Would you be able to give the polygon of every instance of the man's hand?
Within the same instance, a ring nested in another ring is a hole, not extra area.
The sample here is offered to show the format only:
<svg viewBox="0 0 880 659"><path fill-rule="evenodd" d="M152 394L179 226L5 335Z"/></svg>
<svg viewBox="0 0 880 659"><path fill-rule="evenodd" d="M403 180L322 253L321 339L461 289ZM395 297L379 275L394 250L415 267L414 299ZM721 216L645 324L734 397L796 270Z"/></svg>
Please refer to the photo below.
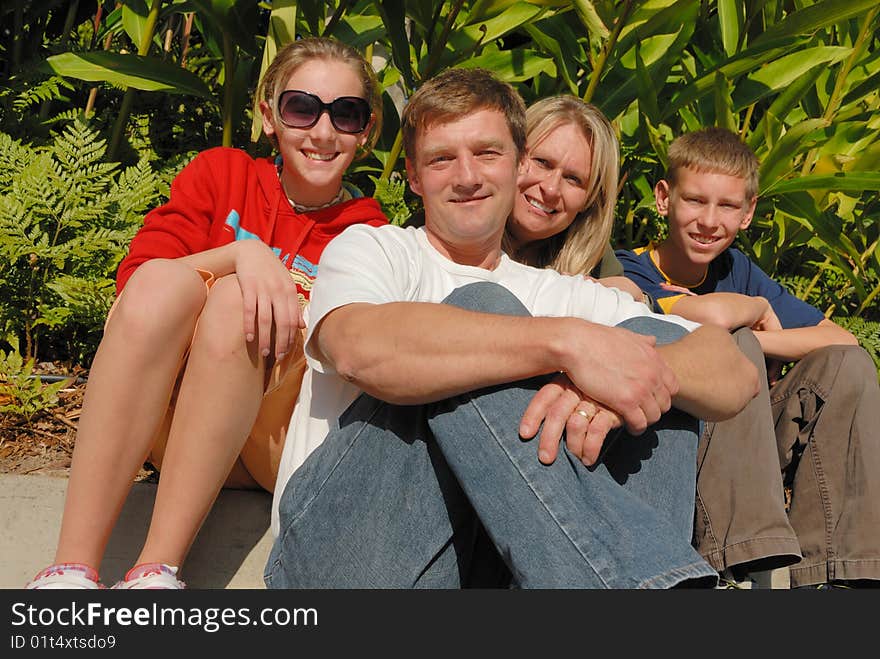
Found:
<svg viewBox="0 0 880 659"><path fill-rule="evenodd" d="M591 399L600 403L609 410L614 410L623 420L628 431L634 435L641 434L672 406L672 399L678 392L679 385L674 372L655 348L656 340L653 336L639 334L625 329L591 324L588 331L574 333L567 349L564 370L575 387Z"/></svg>
<svg viewBox="0 0 880 659"><path fill-rule="evenodd" d="M280 359L293 347L296 331L305 326L295 284L287 269L267 245L256 239L236 242L235 270L242 292L244 314L243 323L245 336L248 342L253 341L255 336L259 337L259 352L265 357L269 356L273 324L275 331L274 349L276 359Z"/></svg>
<svg viewBox="0 0 880 659"><path fill-rule="evenodd" d="M543 426L538 445L538 459L544 464L552 464L557 457L563 429L566 435L566 444L570 452L589 467L596 462L608 433L612 430L623 425L622 419L613 411L583 395L564 374L560 374L538 391L525 411L520 424L520 435L526 439L534 437L543 421Z"/></svg>

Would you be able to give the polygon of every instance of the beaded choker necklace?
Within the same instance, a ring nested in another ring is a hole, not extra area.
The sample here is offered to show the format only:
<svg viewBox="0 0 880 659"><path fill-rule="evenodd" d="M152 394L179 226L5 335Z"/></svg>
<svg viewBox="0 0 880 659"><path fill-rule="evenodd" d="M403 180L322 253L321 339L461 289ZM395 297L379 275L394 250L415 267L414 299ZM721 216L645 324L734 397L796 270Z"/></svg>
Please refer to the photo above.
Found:
<svg viewBox="0 0 880 659"><path fill-rule="evenodd" d="M308 206L300 204L288 197L288 200L295 210L296 212L301 213L309 212L318 210L332 206L341 202L344 196L344 190L342 187L330 202L316 206Z"/></svg>

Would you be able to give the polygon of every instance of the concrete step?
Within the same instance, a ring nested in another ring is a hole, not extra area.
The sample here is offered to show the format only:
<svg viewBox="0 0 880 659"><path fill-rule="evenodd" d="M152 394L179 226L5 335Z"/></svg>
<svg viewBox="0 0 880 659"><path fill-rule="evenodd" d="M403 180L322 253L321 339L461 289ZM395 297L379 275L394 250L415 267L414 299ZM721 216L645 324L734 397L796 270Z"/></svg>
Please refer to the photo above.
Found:
<svg viewBox="0 0 880 659"><path fill-rule="evenodd" d="M211 589L264 589L262 574L272 543L269 525L271 495L264 492L223 490L197 538L180 575L190 588ZM0 474L0 572L0 588L22 588L34 575L53 561L61 520L68 479L47 476ZM146 536L157 484L140 482L134 484L110 540L100 572L102 581L109 586L121 579L137 558Z"/></svg>

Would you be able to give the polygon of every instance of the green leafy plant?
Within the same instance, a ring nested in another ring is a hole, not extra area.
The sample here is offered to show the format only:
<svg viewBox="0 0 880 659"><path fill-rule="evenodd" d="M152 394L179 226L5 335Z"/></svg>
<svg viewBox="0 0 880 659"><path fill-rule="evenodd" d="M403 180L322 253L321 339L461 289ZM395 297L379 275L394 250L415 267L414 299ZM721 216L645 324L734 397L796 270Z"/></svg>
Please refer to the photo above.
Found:
<svg viewBox="0 0 880 659"><path fill-rule="evenodd" d="M0 334L11 345L22 345L25 358L71 359L81 363L95 351L103 321L114 297L113 275L146 211L168 188L146 159L122 170L117 163L104 162L105 142L86 122L78 120L56 136L50 147L31 147L0 133L0 284L5 292L0 303Z"/></svg>
<svg viewBox="0 0 880 659"><path fill-rule="evenodd" d="M374 198L378 201L383 211L393 225L402 225L412 216L412 211L406 200L406 192L407 188L406 181L401 177L397 176L387 179L381 179L370 175L375 187Z"/></svg>
<svg viewBox="0 0 880 659"><path fill-rule="evenodd" d="M880 322L870 321L860 317L836 317L832 320L853 333L859 341L860 344L869 354L880 372Z"/></svg>
<svg viewBox="0 0 880 659"><path fill-rule="evenodd" d="M73 378L48 384L44 384L33 372L35 361L32 357L26 360L14 350L6 353L0 349L0 413L18 417L28 424L38 414L55 406L58 400L58 393L72 382Z"/></svg>

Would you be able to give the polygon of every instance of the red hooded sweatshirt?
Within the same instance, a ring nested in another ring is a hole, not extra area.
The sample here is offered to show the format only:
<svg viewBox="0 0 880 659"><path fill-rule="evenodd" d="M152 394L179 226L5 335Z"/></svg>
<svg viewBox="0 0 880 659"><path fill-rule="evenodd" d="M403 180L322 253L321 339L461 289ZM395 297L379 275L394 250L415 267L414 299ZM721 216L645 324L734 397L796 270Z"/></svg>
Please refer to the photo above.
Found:
<svg viewBox="0 0 880 659"><path fill-rule="evenodd" d="M136 268L152 258L174 258L186 256L230 243L236 240L259 239L268 245L291 271L300 292L308 299L312 281L316 276L321 253L330 240L350 225L364 223L377 227L389 223L378 203L372 198L358 198L322 209L305 213L296 213L288 201L279 180L277 168L272 158L252 159L246 152L236 149L220 147L203 151L173 179L169 201L146 214L144 224L131 242L129 253L118 268L116 282L118 295Z"/></svg>

